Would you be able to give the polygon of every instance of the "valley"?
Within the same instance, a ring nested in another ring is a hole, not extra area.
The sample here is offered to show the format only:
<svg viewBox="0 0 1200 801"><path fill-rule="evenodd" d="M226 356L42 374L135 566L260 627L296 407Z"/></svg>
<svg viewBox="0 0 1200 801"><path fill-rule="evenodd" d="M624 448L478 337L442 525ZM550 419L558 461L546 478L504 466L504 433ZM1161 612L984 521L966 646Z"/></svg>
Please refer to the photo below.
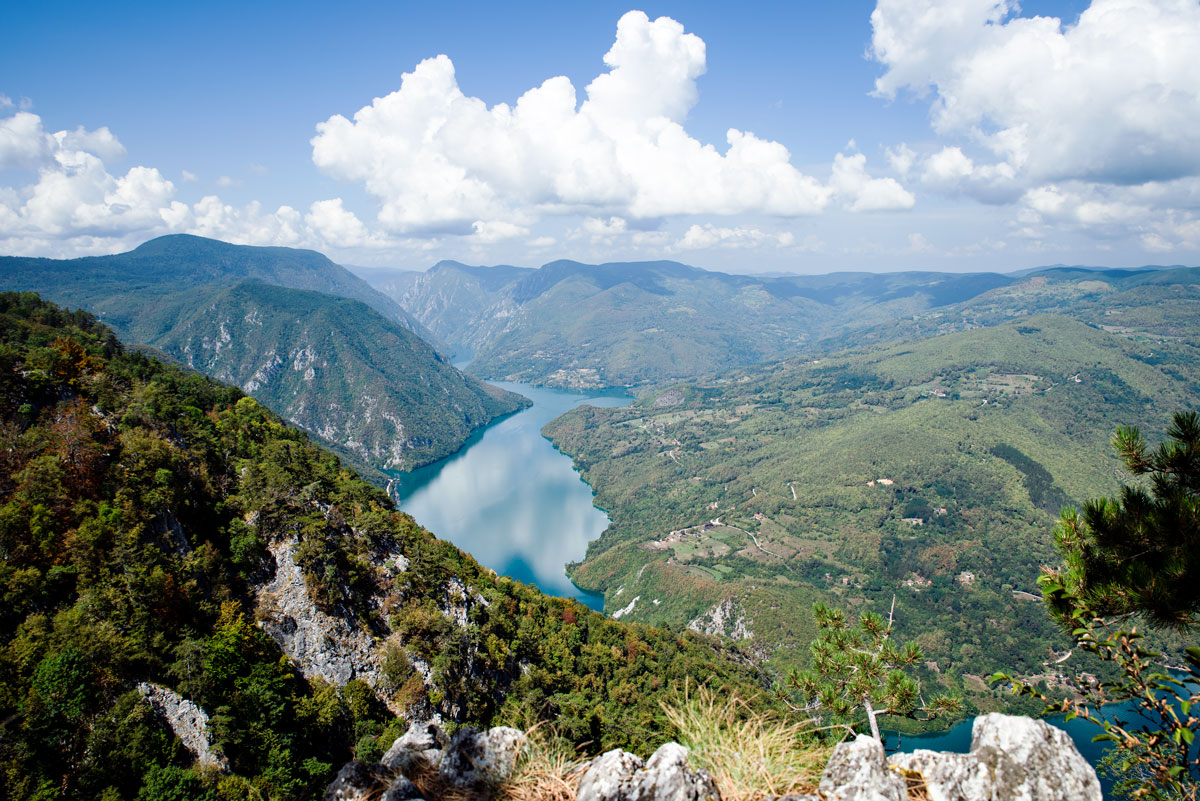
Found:
<svg viewBox="0 0 1200 801"><path fill-rule="evenodd" d="M14 410L15 465L7 509L17 515L53 480L22 467L64 404L100 391L85 440L122 421L114 450L172 466L130 477L140 488L124 500L154 587L192 570L192 589L159 605L200 629L177 642L153 630L154 677L183 669L161 647L204 650L236 631L254 652L238 670L257 670L281 652L305 680L288 702L311 708L310 693L334 692L326 703L353 704L354 744L343 727L312 759L371 754L396 734L393 714L436 714L461 722L544 721L567 743L655 743L662 733L653 704L694 676L719 677L765 714L791 708L776 692L790 671L808 665L815 602L894 619L897 636L921 648L910 671L924 689L961 698L961 714L1040 710L987 681L999 669L1062 698L1080 693L1079 673L1106 675L1047 617L1036 578L1057 556L1050 533L1060 508L1117 490L1127 478L1108 443L1122 423L1157 431L1170 411L1200 406L1196 270L1183 269L946 279L964 291L936 299L903 275L866 301L857 276L809 278L835 288L761 353L722 349L713 328L676 329L674 337L697 346L664 368L659 353L620 339L628 320L606 321L618 340L603 337L605 312L573 317L603 360L629 347L631 388L592 388L610 367L580 367L569 336L541 353L528 383L488 384L455 368L438 349L360 300L256 280L233 280L96 301L154 345L127 356L116 338L85 312L60 313L28 293L4 296L3 324L40 348L12 350L19 364L61 366L21 370L10 396L35 400ZM34 531L12 516L0 532L28 572L5 579L15 600L38 592L64 614L110 582L110 572L58 586L48 563L93 558L32 548ZM482 321L508 330L464 341L446 322L489 313L448 295L437 319L409 309L442 348L482 347L467 369L488 375L500 350L562 322L523 312ZM657 262L635 281L637 266L605 267L607 304L709 291L670 283ZM321 454L237 390L207 383L189 367L239 386L324 441L339 442L344 462ZM222 734L237 771L269 785L267 758ZM88 526L109 485L85 485L88 505L54 513L68 532ZM114 676L144 675L119 651L94 656ZM926 732L947 722L884 716L884 726ZM822 324L855 297L867 305L853 323ZM190 696L216 704L220 693L201 684L174 682ZM388 486L388 497L357 483L343 463ZM254 712L242 709L226 732L254 731ZM593 282L560 265L551 286ZM1178 655L1187 636L1167 633L1153 642ZM501 267L492 286L538 273ZM300 739L320 726L275 724ZM53 624L57 642L78 645L63 623ZM48 396L38 369L64 384ZM175 357L174 368L147 359L157 352ZM238 628L252 611L258 635ZM198 501L172 482L185 475ZM98 559L122 559L101 542ZM291 787L305 785L292 760ZM725 306L724 288L704 302Z"/></svg>
<svg viewBox="0 0 1200 801"><path fill-rule="evenodd" d="M627 619L694 628L734 639L781 671L804 660L814 632L807 610L816 599L886 613L894 595L898 630L922 644L926 686L946 686L982 710L997 703L992 690L978 678L1001 668L1056 683L1057 660L1069 645L1042 612L1036 580L1041 566L1055 559L1050 531L1060 507L1116 490L1122 474L1107 441L1119 423L1155 430L1171 410L1200 404L1194 327L1178 328L1171 339L1112 332L1062 316L1042 315L943 336L766 364L650 391L627 409L576 409L547 425L544 432L572 457L614 523L570 572L578 585L605 592L607 611ZM1126 309L1129 319L1155 311Z"/></svg>
<svg viewBox="0 0 1200 801"><path fill-rule="evenodd" d="M1200 0L875 0L845 3L292 3L178 4L6 4L0 53L0 801L1200 801L1200 137Z"/></svg>

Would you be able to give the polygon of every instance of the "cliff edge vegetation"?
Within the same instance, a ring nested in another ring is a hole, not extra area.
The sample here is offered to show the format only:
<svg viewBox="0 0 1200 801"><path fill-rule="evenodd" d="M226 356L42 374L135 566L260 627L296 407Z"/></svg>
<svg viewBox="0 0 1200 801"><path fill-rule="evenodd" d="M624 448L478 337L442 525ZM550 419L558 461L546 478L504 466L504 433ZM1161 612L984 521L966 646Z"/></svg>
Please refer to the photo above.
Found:
<svg viewBox="0 0 1200 801"><path fill-rule="evenodd" d="M374 761L417 716L439 716L448 726L552 723L555 735L592 753L619 746L647 752L666 740L669 727L660 703L689 677L705 677L748 698L762 698L763 678L738 652L701 635L620 623L494 574L393 508L388 498L242 391L126 350L113 333L85 312L67 312L28 294L0 294L0 772L0 795L12 799L294 799L314 797L349 758ZM179 735L207 731L204 763ZM187 717L163 719L163 707Z"/></svg>

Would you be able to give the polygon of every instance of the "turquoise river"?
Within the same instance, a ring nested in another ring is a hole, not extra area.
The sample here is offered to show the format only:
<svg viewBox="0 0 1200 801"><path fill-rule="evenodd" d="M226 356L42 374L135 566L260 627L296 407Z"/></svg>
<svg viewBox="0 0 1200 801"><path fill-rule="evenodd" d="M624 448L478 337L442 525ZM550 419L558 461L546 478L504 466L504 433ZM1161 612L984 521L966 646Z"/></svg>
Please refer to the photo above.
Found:
<svg viewBox="0 0 1200 801"><path fill-rule="evenodd" d="M539 432L546 423L581 403L616 407L632 401L624 392L572 392L514 383L492 382L533 400L532 407L494 422L471 437L460 451L445 459L408 474L399 474L391 490L399 506L439 537L447 539L499 573L534 584L549 594L574 597L600 611L604 597L575 588L565 574L565 564L583 558L588 542L600 535L610 522L604 512L593 505L593 492L575 471L569 457L555 449ZM971 721L966 719L948 731L900 738L891 732L887 747L907 751L917 748L966 752L970 746ZM1066 730L1089 762L1097 763L1105 747L1090 740L1099 730L1082 720L1067 722L1052 717L1050 722ZM1101 779L1107 797L1112 782Z"/></svg>
<svg viewBox="0 0 1200 801"><path fill-rule="evenodd" d="M471 437L460 451L440 461L396 478L391 491L399 506L436 535L451 542L497 572L536 585L547 594L575 597L598 611L603 605L603 597L577 589L565 575L565 564L582 559L589 541L598 537L610 522L604 512L593 505L593 492L574 469L570 458L555 449L539 432L546 423L577 405L620 406L633 400L622 391L573 392L513 383L491 382L533 400L532 407L494 422Z"/></svg>

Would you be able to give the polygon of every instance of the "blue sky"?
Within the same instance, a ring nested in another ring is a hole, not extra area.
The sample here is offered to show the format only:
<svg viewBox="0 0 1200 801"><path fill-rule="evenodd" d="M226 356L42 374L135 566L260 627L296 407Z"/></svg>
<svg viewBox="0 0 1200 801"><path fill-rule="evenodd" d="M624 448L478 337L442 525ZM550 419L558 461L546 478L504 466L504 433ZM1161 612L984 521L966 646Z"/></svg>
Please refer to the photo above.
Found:
<svg viewBox="0 0 1200 801"><path fill-rule="evenodd" d="M874 2L741 4L483 3L205 4L23 4L0 11L0 253L65 256L122 250L163 232L188 231L240 242L314 247L345 263L422 268L441 258L534 265L562 256L584 260L668 258L725 270L820 272L845 269L1017 269L1047 263L1101 264L1200 263L1200 143L1200 88L1188 59L1200 49L1200 4L1192 0L1006 3L989 0L881 0ZM497 113L555 76L566 76L576 97L571 107L558 83L532 96L523 113ZM605 74L609 79L591 104L587 87ZM405 73L422 77L400 93ZM735 149L726 131L746 133Z"/></svg>

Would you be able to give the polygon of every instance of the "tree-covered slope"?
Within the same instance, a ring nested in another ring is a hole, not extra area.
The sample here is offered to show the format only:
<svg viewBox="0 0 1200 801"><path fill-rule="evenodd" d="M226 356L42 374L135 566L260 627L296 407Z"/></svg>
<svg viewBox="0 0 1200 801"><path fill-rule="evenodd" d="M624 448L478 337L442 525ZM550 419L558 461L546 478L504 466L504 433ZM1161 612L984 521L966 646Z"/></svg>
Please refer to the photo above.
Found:
<svg viewBox="0 0 1200 801"><path fill-rule="evenodd" d="M358 273L380 291L396 301L402 308L419 310L422 323L436 336L458 350L472 352L484 344L495 326L503 323L507 304L499 303L503 290L533 270L503 265L491 267L470 266L453 261L441 261L425 272L359 268Z"/></svg>
<svg viewBox="0 0 1200 801"><path fill-rule="evenodd" d="M1060 316L1036 316L997 326L888 346L747 368L657 392L624 409L576 409L545 427L557 447L571 454L614 522L571 575L580 586L604 591L609 611L624 610L624 618L693 626L730 635L784 665L798 660L812 636L808 607L814 598L887 613L894 593L899 631L922 644L929 658L927 680L975 692L977 706L994 702L977 677L1002 669L1050 678L1065 642L1036 602L1038 567L1054 559L1049 530L1061 505L1115 490L1119 470L1107 442L1118 423L1159 428L1172 411L1200 404L1200 356L1192 344L1161 338L1149 343Z"/></svg>
<svg viewBox="0 0 1200 801"><path fill-rule="evenodd" d="M250 392L273 409L315 433L369 470L373 480L384 481L381 469L410 469L455 452L475 428L525 405L523 399L461 374L415 333L426 330L389 298L318 253L284 248L244 247L192 236L171 236L153 240L126 254L71 260L0 258L0 287L40 291L53 300L77 305L97 314L127 340L155 347L171 357Z"/></svg>
<svg viewBox="0 0 1200 801"><path fill-rule="evenodd" d="M332 769L352 757L374 760L407 724L396 716L439 713L451 723L544 722L591 752L622 744L644 752L670 735L658 703L690 676L752 693L760 677L706 638L608 620L573 601L553 598L494 574L392 508L389 499L239 390L124 350L113 334L85 313L63 311L28 294L0 296L0 650L0 796L11 799L310 799L328 783ZM214 751L228 769L195 770L192 755L147 701L141 682L165 687L207 710Z"/></svg>
<svg viewBox="0 0 1200 801"><path fill-rule="evenodd" d="M172 315L174 322L166 333L149 341L167 354L219 380L242 388L282 415L372 466L404 470L439 459L457 450L476 428L528 404L520 397L466 375L451 366L425 342L356 301L248 281L207 295L193 294Z"/></svg>
<svg viewBox="0 0 1200 801"><path fill-rule="evenodd" d="M928 309L873 325L848 334L844 331L818 343L818 350L933 336L997 324L1031 314L1050 313L1074 317L1120 335L1152 342L1165 338L1194 337L1189 340L1194 345L1196 309L1200 299L1200 268L1184 267L1114 270L1056 267L1021 275L1010 283L944 307Z"/></svg>

